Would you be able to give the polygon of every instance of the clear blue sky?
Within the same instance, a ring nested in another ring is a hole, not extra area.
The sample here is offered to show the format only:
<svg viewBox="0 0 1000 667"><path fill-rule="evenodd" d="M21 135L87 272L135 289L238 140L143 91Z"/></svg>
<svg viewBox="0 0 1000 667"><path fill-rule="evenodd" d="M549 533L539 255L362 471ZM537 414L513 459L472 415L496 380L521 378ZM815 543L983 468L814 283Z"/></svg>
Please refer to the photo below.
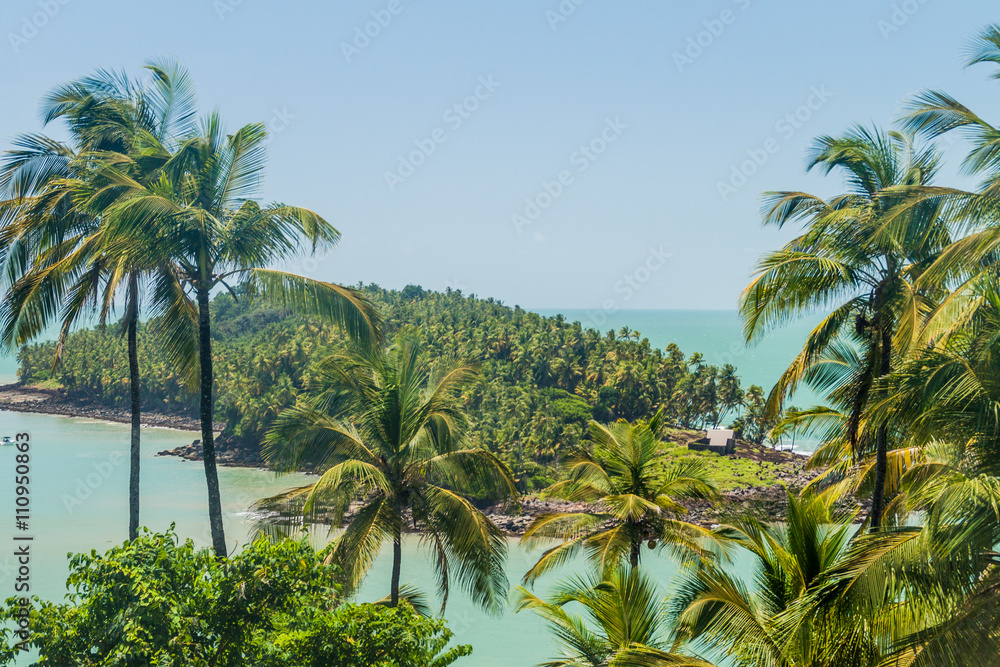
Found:
<svg viewBox="0 0 1000 667"><path fill-rule="evenodd" d="M560 0L288 2L257 0L178 0L158 3L122 0L6 0L0 8L0 73L5 91L0 133L4 147L17 132L38 130L37 103L47 89L99 67L124 68L136 74L146 57L173 54L194 72L203 110L218 107L233 127L252 121L272 122L271 156L264 196L316 209L343 232L343 244L330 256L298 269L343 283L370 282L397 288L413 282L438 291L448 286L532 308L733 308L756 258L789 235L759 227L760 192L773 189L805 189L825 196L838 190L839 182L803 173L803 151L815 135L841 132L855 122L889 124L909 96L926 87L944 88L989 118L1000 90L983 68L962 69L967 41L988 23L1000 21L995 2L889 1L715 0L711 2L564 0L575 12L560 15ZM724 198L718 188L751 151L764 164ZM418 146L435 147L406 178L387 178ZM519 230L511 216L533 214L526 198L549 206ZM950 149L943 179L954 182L962 146ZM345 51L374 16L387 25L366 27L376 36ZM799 111L795 124L782 119Z"/></svg>

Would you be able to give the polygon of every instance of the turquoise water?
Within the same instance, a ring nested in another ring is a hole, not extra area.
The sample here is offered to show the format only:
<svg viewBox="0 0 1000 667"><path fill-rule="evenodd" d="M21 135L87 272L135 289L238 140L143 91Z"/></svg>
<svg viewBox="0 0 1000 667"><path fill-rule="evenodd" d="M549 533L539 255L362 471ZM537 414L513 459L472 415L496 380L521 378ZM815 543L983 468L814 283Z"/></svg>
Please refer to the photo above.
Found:
<svg viewBox="0 0 1000 667"><path fill-rule="evenodd" d="M64 596L68 553L106 549L127 537L128 426L53 416L0 412L0 435L30 432L32 444L32 510L29 532L32 537L32 593L48 600ZM799 323L751 348L743 348L736 313L712 312L695 313L634 311L611 316L602 329L626 327L641 331L657 348L676 341L687 355L700 350L709 363L735 363L747 383L770 385L795 353L811 323ZM159 531L175 522L179 535L207 547L210 543L202 463L155 456L155 452L189 443L197 434L167 429L143 429L142 524ZM445 615L459 642L473 644L474 657L460 663L482 667L530 666L557 656L557 648L539 619L531 614L489 616L475 607L460 590L454 589ZM256 500L302 482L303 475L280 478L261 470L223 468L219 471L228 541L232 550L245 543L251 526L246 510ZM1 447L0 452L0 516L9 517L0 523L0 600L14 595L13 584L13 483L14 447ZM435 590L432 565L415 536L404 544L403 578L430 592ZM360 593L363 600L377 600L388 592L390 567L388 550L379 559ZM666 593L678 569L669 559L651 556L645 565ZM513 586L534 560L512 540L508 569ZM0 382L12 380L16 366L11 358L0 359ZM564 311L570 320L586 317L581 311ZM543 593L552 581L542 583L538 590Z"/></svg>
<svg viewBox="0 0 1000 667"><path fill-rule="evenodd" d="M3 521L0 566L0 598L12 597L15 566L10 545L15 534L32 536L31 593L50 600L64 596L68 554L95 549L102 552L127 537L127 483L129 430L125 425L51 416L0 412L0 433L29 433L31 437L31 513L29 531L14 531L11 521ZM202 464L169 457L154 457L157 450L189 443L194 433L164 429L143 429L142 524L163 531L173 522L179 535L207 548L210 544ZM454 588L445 614L457 642L473 644L475 657L462 664L490 667L529 666L557 656L557 649L543 625L530 613L490 616L473 605L460 589ZM280 478L262 470L219 468L227 537L231 550L246 542L251 525L245 509L256 500L302 482L303 475ZM432 563L415 535L405 541L402 578L430 593L436 590ZM373 601L388 594L392 552L387 549L380 555L359 596L362 601ZM6 517L13 513L14 499L11 481L16 448L4 447L0 449L0 468L3 478L0 507ZM510 540L508 571L512 586L517 584L539 554L522 549L516 540ZM668 558L651 555L647 561L648 572L662 585L665 595L678 569ZM552 578L538 585L536 593L544 594L554 582ZM570 565L563 572L579 571L583 564ZM325 529L317 542L327 538Z"/></svg>

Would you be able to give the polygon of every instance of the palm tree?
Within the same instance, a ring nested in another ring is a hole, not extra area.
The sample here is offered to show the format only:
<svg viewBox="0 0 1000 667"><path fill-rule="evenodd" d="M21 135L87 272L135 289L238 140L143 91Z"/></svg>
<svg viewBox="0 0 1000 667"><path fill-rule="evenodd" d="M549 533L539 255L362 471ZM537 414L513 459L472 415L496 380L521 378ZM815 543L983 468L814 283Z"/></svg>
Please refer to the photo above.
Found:
<svg viewBox="0 0 1000 667"><path fill-rule="evenodd" d="M831 509L831 500L811 495L797 497L789 494L787 517L784 524L773 524L744 514L718 529L719 536L749 554L752 560L752 584L734 575L724 562L703 562L698 570L686 575L671 606L680 638L699 641L727 655L735 667L758 667L762 665L788 667L849 664L853 667L874 667L877 663L858 659L873 640L865 624L856 618L857 632L851 632L845 623L834 624L834 616L821 607L812 606L813 617L790 629L788 619L819 588L824 576L837 565L853 534L852 515L838 514Z"/></svg>
<svg viewBox="0 0 1000 667"><path fill-rule="evenodd" d="M576 502L599 503L603 511L580 513L554 513L538 516L527 529L522 540L526 546L551 537L565 540L562 544L548 549L524 577L525 583L530 583L563 563L583 548L601 573L610 573L626 559L634 567L638 567L642 543L648 541L650 548L680 548L702 553L701 539L710 536L708 531L676 518L686 511L677 501L681 499L715 499L718 491L710 473L700 461L695 460L669 465L663 463L661 441L664 419L662 409L650 421L631 424L622 421L608 425L590 422L591 449L579 448L568 461L567 479L549 488L548 495Z"/></svg>
<svg viewBox="0 0 1000 667"><path fill-rule="evenodd" d="M155 267L129 260L101 241L101 215L114 202L114 191L100 177L99 164L133 151L143 132L169 144L172 138L189 130L196 98L188 73L175 62L162 60L146 63L152 79L145 89L122 73L101 71L52 91L42 104L45 123L65 119L73 138L73 147L38 135L24 135L16 140L20 150L9 152L0 177L7 191L2 208L13 213L4 229L10 287L4 305L3 342L6 347L19 347L37 336L57 317L61 324L56 356L57 364L69 333L87 311L97 311L102 327L120 292L124 292L124 316L120 324L128 342L131 421L129 504L129 539L137 538L139 525L140 441L141 407L137 339L141 285ZM148 175L136 172L133 177L141 180Z"/></svg>
<svg viewBox="0 0 1000 667"><path fill-rule="evenodd" d="M677 653L678 645L664 637L667 606L651 581L639 569L620 567L613 570L608 578L576 577L558 586L550 601L544 601L523 588L519 588L515 612L530 610L544 619L564 649L564 657L544 663L543 667L596 667L646 665L653 667L712 667L709 663L694 657ZM566 608L575 605L582 606L587 618L571 613Z"/></svg>
<svg viewBox="0 0 1000 667"><path fill-rule="evenodd" d="M814 362L837 340L853 329L862 341L868 366L850 417L851 443L858 455L857 427L873 382L890 372L894 362L919 334L924 318L941 297L940 283L919 283L920 276L951 240L939 203L930 200L911 206L903 215L896 208L909 199L905 187L928 186L937 170L938 156L934 150L917 150L910 135L855 127L843 137L821 137L814 142L808 168L843 171L849 191L828 201L800 191L767 193L763 223L780 227L794 221L805 221L803 233L759 262L755 277L740 297L746 340L754 341L775 325L819 308L836 307L810 334L804 347L773 389L768 400L768 417L777 417L784 399L791 394ZM881 526L888 445L889 423L878 425L875 447L876 469L871 518L873 530Z"/></svg>
<svg viewBox="0 0 1000 667"><path fill-rule="evenodd" d="M326 318L344 328L352 338L368 343L378 339L381 322L366 298L357 290L264 267L297 255L303 243L313 250L337 244L341 235L333 226L311 210L277 203L262 206L256 199L266 159L266 132L262 124L250 124L227 136L217 113L204 119L200 133L185 137L175 152L152 136L143 136L144 144L130 163L158 163L158 178L145 182L136 181L125 167L105 166L101 175L115 185L118 197L105 216L107 242L133 257L146 256L146 261L169 265L169 271L159 271L150 288L159 334L178 367L199 378L201 434L213 545L219 559L228 554L224 533L213 432L213 366L210 303L211 291L221 287L249 298L266 298L283 307ZM152 245L136 242L145 229L156 233Z"/></svg>
<svg viewBox="0 0 1000 667"><path fill-rule="evenodd" d="M372 565L385 540L393 542L390 600L394 607L399 600L403 531L407 524L423 533L432 550L444 607L453 573L477 603L492 611L499 611L506 600L507 582L503 569L507 548L505 536L463 493L475 492L509 501L516 498L515 484L508 467L489 451L464 445L463 437L468 425L461 394L478 376L472 367L459 366L434 377L420 359L420 346L402 336L390 350L355 349L323 359L296 406L283 411L265 438L264 457L278 472L291 472L308 463L324 471L318 482L263 501L266 506L300 501L306 515L322 508L332 513L332 525L340 527L352 501L362 501L345 530L334 542L332 557L343 569L349 591L355 589Z"/></svg>
<svg viewBox="0 0 1000 667"><path fill-rule="evenodd" d="M973 315L934 346L909 360L888 379L879 409L891 415L902 425L913 447L926 447L949 442L961 450L960 459L970 475L1000 476L1000 360L997 356L997 347L1000 342L1000 292L994 284L985 284L975 290L983 297Z"/></svg>
<svg viewBox="0 0 1000 667"><path fill-rule="evenodd" d="M739 377L736 368L730 364L726 364L720 372L718 381L719 389L718 394L720 411L718 417L718 423L722 424L729 413L742 405L745 397L745 393L741 386Z"/></svg>
<svg viewBox="0 0 1000 667"><path fill-rule="evenodd" d="M804 370L803 382L826 397L826 404L803 409L788 408L771 433L804 432L820 435L821 444L810 457L806 468L821 471L805 488L823 490L826 495L871 497L875 480L875 461L870 457L858 460L855 450L870 451L877 436L878 427L887 421L890 425L890 439L897 447L886 452L886 472L883 484L887 497L892 497L899 491L902 477L922 456L921 447L927 441L919 442L912 418L921 415L921 411L908 412L902 408L900 391L887 389L897 381L900 368L910 367L911 359L904 359L895 372L874 384L870 378L871 364L862 354L863 344L851 335L835 341ZM882 512L882 524L903 520L907 517L890 510L897 501L893 500ZM863 395L861 388L865 388L866 404L855 418L855 411L859 396Z"/></svg>
<svg viewBox="0 0 1000 667"><path fill-rule="evenodd" d="M837 563L820 577L812 594L789 615L787 627L794 634L818 621L826 626L826 637L836 641L835 628L842 628L842 636L869 634L868 664L915 667L997 665L1000 645L996 629L1000 623L1000 573L995 546L1000 539L1000 484L996 477L964 472L959 449L931 447L926 460L908 471L902 480L900 512L920 509L924 514L919 526L905 526L881 533L857 535ZM858 660L843 660L843 664L865 664Z"/></svg>
<svg viewBox="0 0 1000 667"><path fill-rule="evenodd" d="M944 250L938 260L925 273L925 282L951 280L957 286L931 319L927 329L935 333L946 333L961 327L975 315L977 305L982 304L984 291L993 290L996 283L997 252L1000 247L1000 226L996 223L1000 210L1000 158L997 151L1000 129L946 93L939 91L926 91L916 97L902 122L908 130L933 138L956 132L964 134L972 145L963 165L965 173L982 177L981 187L974 193L955 188L926 186L910 189L909 206L898 206L899 215L906 215L912 207L923 206L930 202L947 208L959 231L968 233ZM974 40L967 66L985 63L1000 65L1000 25L991 25Z"/></svg>
<svg viewBox="0 0 1000 667"><path fill-rule="evenodd" d="M996 477L968 476L938 459L913 468L904 475L902 496L914 502L902 510L922 509L921 525L894 526L873 534L856 530L856 513L836 511L837 493L789 495L786 522L780 525L742 515L718 530L719 536L750 554L751 578L736 577L723 563L706 561L683 580L670 610L680 640L697 641L729 656L733 667L832 667L838 665L862 667L996 664L1000 575L994 546L1000 538L999 487Z"/></svg>

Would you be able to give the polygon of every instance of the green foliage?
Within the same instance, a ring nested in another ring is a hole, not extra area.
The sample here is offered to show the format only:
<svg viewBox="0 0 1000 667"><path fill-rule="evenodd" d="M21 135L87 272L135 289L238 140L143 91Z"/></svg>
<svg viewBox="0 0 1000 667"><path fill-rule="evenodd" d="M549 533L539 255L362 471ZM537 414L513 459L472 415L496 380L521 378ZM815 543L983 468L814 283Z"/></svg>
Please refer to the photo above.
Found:
<svg viewBox="0 0 1000 667"><path fill-rule="evenodd" d="M263 664L275 667L353 667L447 667L462 657L472 654L470 645L460 645L447 649L453 635L442 620L421 618L407 603L394 608L370 605L342 605L331 613L301 614L289 619L265 651Z"/></svg>
<svg viewBox="0 0 1000 667"><path fill-rule="evenodd" d="M709 663L675 651L677 644L663 636L667 606L653 582L636 568L617 568L606 577L578 577L557 586L550 601L545 601L523 588L518 588L516 612L530 610L543 619L560 645L563 655L558 659L545 663L546 667L605 667L609 665L634 666L630 653L637 653L655 661L648 664L694 667L713 667ZM580 608L585 614L575 613Z"/></svg>
<svg viewBox="0 0 1000 667"><path fill-rule="evenodd" d="M464 403L472 422L470 438L498 455L527 482L533 475L538 483L551 476L561 452L585 439L588 420L647 419L662 406L669 421L685 427L711 426L736 413L744 397L733 367L718 368L704 364L700 354L687 359L674 344L663 350L653 349L646 339L587 330L560 317L546 317L454 291L435 293L415 287L399 292L368 286L362 291L381 310L388 339L404 328L411 328L432 368L460 359L476 362L484 381L466 391ZM224 293L212 300L217 418L231 435L258 442L281 410L291 406L309 379L314 363L344 346L344 336L333 328L242 297L239 302ZM20 356L20 378L28 383L54 380L71 392L106 404L127 405L128 389L124 342L112 330L83 330L70 336L59 367L52 371L54 345L45 343L24 348ZM143 326L138 334L144 408L196 415L196 397L185 389L183 375ZM551 470L530 473L531 461Z"/></svg>
<svg viewBox="0 0 1000 667"><path fill-rule="evenodd" d="M695 460L711 471L712 480L717 486L720 492L725 492L748 487L769 487L780 483L782 474L796 474L802 469L793 462L777 462L757 461L742 457L722 455L709 451L693 451L688 449L686 445L668 445L661 450L660 457L666 465L679 465Z"/></svg>
<svg viewBox="0 0 1000 667"><path fill-rule="evenodd" d="M425 619L406 605L393 610L383 606L339 604L336 568L324 564L324 556L303 542L287 541L274 544L259 539L230 560L218 561L212 551L196 549L190 540L180 544L172 530L166 534L143 533L139 538L103 553L78 554L71 559L67 601L60 604L33 599L31 614L31 646L39 650L39 664L66 667L197 667L299 667L305 665L412 667L431 665L443 667L472 652L469 646L457 646L443 653L452 636L442 621ZM17 598L8 600L0 621L14 620L21 603ZM7 630L0 645L0 656L11 658L11 645L18 640Z"/></svg>
<svg viewBox="0 0 1000 667"><path fill-rule="evenodd" d="M524 577L525 583L533 583L541 576L560 566L580 550L585 551L595 568L606 576L627 559L633 568L638 567L642 544L647 541L650 548L665 547L680 553L700 553L710 535L703 528L676 519L686 510L676 502L682 499L715 499L718 492L712 473L699 458L667 462L660 452L664 426L662 410L649 421L632 424L622 421L607 425L591 421L589 430L594 447L578 447L567 461L566 479L550 488L548 494L571 501L592 503L600 509L595 512L556 512L537 516L525 532L523 543L533 545L556 537L564 542L547 549Z"/></svg>
<svg viewBox="0 0 1000 667"><path fill-rule="evenodd" d="M474 369L465 365L443 370L436 378L420 360L420 348L411 337L400 335L390 350L351 349L348 353L331 355L318 364L304 394L293 407L283 411L265 438L264 458L276 471L291 472L309 463L325 471L317 482L262 501L265 506L289 507L309 515L321 508L329 510L333 525L340 526L352 502L362 500L345 531L334 542L331 558L342 567L349 590L357 588L384 544L391 539L394 546L390 601L394 607L400 596L401 534L406 525L422 531L435 559L438 588L446 605L451 580L457 579L478 604L498 613L506 599L507 583L503 568L508 546L502 532L466 497L473 489L493 500L513 501L517 493L510 471L496 456L481 448L469 448L464 440L468 422L461 393L478 378Z"/></svg>

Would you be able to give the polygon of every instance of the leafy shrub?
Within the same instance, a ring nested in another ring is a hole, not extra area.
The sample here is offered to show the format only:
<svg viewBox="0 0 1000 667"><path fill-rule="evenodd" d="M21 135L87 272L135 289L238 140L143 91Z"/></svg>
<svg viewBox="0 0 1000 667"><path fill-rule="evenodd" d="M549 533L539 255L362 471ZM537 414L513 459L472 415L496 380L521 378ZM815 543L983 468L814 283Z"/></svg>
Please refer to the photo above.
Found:
<svg viewBox="0 0 1000 667"><path fill-rule="evenodd" d="M338 595L338 571L324 563L324 555L303 542L286 541L274 544L260 539L233 558L219 562L210 550L197 550L190 540L180 544L172 529L165 534L143 533L138 540L115 547L102 556L95 551L72 556L67 584L70 593L64 603L29 600L30 646L40 652L38 664L65 667L369 667L443 667L472 652L469 646L458 646L442 653L452 637L442 621L423 618L406 605L395 609L382 606L344 604ZM0 659L9 664L21 639L13 629L25 604L23 599L11 598L0 612L0 622L8 626L0 635Z"/></svg>

